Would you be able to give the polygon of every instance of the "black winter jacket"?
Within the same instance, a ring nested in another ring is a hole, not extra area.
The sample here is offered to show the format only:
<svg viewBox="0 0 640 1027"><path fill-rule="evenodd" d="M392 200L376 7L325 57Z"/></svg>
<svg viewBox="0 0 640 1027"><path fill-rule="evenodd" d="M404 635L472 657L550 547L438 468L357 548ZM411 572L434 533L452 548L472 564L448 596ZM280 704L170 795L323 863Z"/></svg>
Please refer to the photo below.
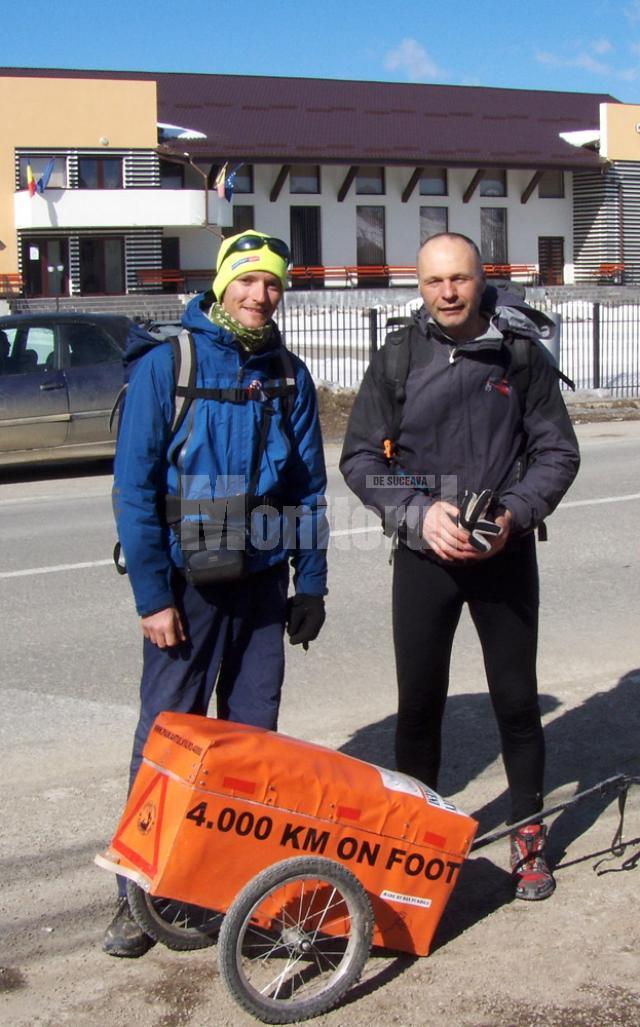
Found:
<svg viewBox="0 0 640 1027"><path fill-rule="evenodd" d="M390 431L393 405L384 379L383 350L376 352L357 395L347 429L340 464L346 482L364 504L380 513L387 535L403 526L410 536L420 538L425 509L434 501L442 498L459 505L465 490L493 489L500 503L512 513L514 536L531 530L553 511L573 481L579 466L579 449L553 367L538 343L527 339L528 370L522 368L509 345L511 331L494 318L483 337L457 346L428 318L423 307L415 316L416 329L411 332L411 357L394 464L390 468L382 446ZM517 374L527 382L526 395L514 383Z"/></svg>

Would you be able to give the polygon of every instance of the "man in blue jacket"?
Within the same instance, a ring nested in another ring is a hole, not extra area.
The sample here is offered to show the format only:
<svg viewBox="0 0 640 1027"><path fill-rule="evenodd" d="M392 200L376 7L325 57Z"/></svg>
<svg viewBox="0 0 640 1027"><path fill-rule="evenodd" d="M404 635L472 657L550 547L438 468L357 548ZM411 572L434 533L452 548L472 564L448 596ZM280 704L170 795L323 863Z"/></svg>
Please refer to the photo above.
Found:
<svg viewBox="0 0 640 1027"><path fill-rule="evenodd" d="M171 344L149 346L149 337L142 331L128 343L129 356L139 346L144 353L133 367L121 420L114 470L113 501L118 533L144 636L140 715L134 738L130 784L138 770L145 741L156 715L167 710L205 715L215 688L218 717L275 730L284 674L284 629L293 644L307 644L318 636L325 616L327 526L325 512L326 475L314 384L304 363L285 349L272 317L285 290L289 252L285 242L251 230L221 243L212 292L196 296L184 311L183 324L195 345L195 384L185 387L189 400L186 415L176 430L176 356ZM111 956L141 956L152 942L131 917L124 880L119 880L120 902L102 945ZM291 563L295 595L287 598Z"/></svg>
<svg viewBox="0 0 640 1027"><path fill-rule="evenodd" d="M383 518L385 531L398 539L393 576L393 629L399 696L396 742L396 767L437 789L441 749L441 726L447 694L453 640L463 605L467 604L481 642L492 704L498 721L511 802L510 823L534 817L542 808L545 749L537 694L536 661L539 594L534 529L554 510L576 475L579 464L578 447L553 367L541 346L483 308L484 278L479 250L471 240L451 232L432 237L419 251L418 277L423 303L404 341L410 356L393 455L385 441L395 419L392 391L384 374L389 356L381 349L368 369L351 413L340 467L350 488ZM554 881L545 857L545 827L535 822L511 832L511 864L516 898L542 900L554 891Z"/></svg>

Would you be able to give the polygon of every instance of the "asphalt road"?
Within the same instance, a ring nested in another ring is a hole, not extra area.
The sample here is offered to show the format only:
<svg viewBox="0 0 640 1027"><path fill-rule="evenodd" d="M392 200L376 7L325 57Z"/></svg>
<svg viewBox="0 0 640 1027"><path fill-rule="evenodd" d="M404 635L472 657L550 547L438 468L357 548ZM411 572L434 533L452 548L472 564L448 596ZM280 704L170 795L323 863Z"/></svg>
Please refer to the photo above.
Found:
<svg viewBox="0 0 640 1027"><path fill-rule="evenodd" d="M0 696L1 839L0 1000L13 1027L135 1023L157 1026L251 1023L222 991L212 954L177 955L159 947L142 960L125 962L103 956L98 946L112 906L113 881L91 861L107 844L124 802L126 771L135 716L140 649L139 631L126 578L117 577L109 561L113 540L108 466L74 472L7 472L0 480L0 589L2 594ZM539 546L543 596L539 672L549 750L548 792L558 802L618 771L640 774L640 653L637 628L640 603L640 421L580 425L583 468L569 495L549 522L549 541ZM392 767L394 677L390 638L388 546L374 522L348 494L337 471L338 447L327 446L333 528L327 624L308 652L290 648L280 730ZM436 954L411 966L388 960L347 1009L327 1014L318 1023L429 1024L422 985L429 983L434 1024L480 1027L535 1023L627 1025L640 1021L637 975L638 916L631 918L632 874L610 875L626 884L588 899L589 932L605 909L623 930L628 916L636 969L616 948L606 965L613 996L600 1019L552 1019L551 1005L541 1020L527 1019L532 997L517 977L517 964L504 966L506 992L487 991L486 976L462 960L478 941L497 959L509 959L508 926L518 927L504 889L505 854L497 846L472 863L483 876L481 902L470 878L445 916ZM457 634L447 718L441 791L480 819L480 832L500 826L506 812L504 781L477 641L467 618ZM562 814L551 829L556 859L567 866L608 843L615 827L615 809L601 799L578 816ZM546 999L561 1011L590 1009L588 972L566 971ZM567 870L566 901L585 902L596 879L581 862L586 886ZM569 928L570 906L563 910L559 886L553 914L580 940L585 932ZM640 801L630 798L630 830L640 835Z"/></svg>

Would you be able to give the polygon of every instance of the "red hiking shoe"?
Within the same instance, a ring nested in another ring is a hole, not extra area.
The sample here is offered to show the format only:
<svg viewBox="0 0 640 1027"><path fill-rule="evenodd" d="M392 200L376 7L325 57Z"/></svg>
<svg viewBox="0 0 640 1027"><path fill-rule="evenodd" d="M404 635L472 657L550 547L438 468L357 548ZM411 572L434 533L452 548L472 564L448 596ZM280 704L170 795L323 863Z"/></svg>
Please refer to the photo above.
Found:
<svg viewBox="0 0 640 1027"><path fill-rule="evenodd" d="M550 896L555 888L555 881L546 861L544 853L546 838L546 827L539 823L533 823L518 829L511 834L511 869L516 898L532 901L542 900Z"/></svg>

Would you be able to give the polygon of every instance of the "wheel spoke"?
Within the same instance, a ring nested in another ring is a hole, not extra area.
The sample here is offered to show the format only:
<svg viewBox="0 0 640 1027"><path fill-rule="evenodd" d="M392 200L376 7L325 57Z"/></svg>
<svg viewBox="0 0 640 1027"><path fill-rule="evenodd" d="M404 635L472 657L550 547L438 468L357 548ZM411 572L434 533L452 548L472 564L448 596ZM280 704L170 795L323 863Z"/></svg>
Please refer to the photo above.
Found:
<svg viewBox="0 0 640 1027"><path fill-rule="evenodd" d="M369 950L372 928L372 912L366 893L351 871L329 860L318 857L297 857L268 868L247 884L227 912L219 940L219 965L222 976L241 1005L266 1023L288 1023L307 1018L332 1007L360 974Z"/></svg>

